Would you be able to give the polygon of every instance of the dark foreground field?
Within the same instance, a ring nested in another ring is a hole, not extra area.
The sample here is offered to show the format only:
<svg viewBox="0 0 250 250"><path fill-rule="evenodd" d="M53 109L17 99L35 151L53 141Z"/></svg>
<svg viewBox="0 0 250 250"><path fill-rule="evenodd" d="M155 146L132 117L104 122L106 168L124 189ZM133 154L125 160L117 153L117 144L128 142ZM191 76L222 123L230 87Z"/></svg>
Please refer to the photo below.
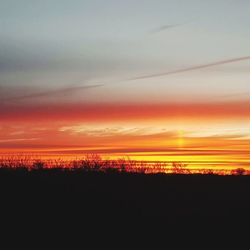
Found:
<svg viewBox="0 0 250 250"><path fill-rule="evenodd" d="M162 218L173 221L183 218L193 218L197 220L207 218L231 218L239 220L243 220L249 216L250 206L250 176L227 176L205 175L166 175L162 174L156 175L135 174L123 173L106 173L74 171L50 170L32 170L34 171L0 169L0 182L1 214L10 218L17 218L33 216L34 220L46 215L56 218L78 220L101 218L111 219L128 218L143 218L155 217Z"/></svg>

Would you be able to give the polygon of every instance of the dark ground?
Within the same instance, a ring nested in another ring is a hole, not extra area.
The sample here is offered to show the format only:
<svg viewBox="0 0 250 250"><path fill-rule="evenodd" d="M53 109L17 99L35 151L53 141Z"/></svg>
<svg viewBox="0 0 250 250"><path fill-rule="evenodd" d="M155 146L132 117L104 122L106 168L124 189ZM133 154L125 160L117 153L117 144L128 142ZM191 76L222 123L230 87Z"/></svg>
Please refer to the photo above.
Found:
<svg viewBox="0 0 250 250"><path fill-rule="evenodd" d="M186 249L193 249L194 244L198 245L200 250L209 245L210 249L225 249L225 244L232 246L232 240L236 240L236 249L241 249L238 244L244 240L248 240L248 236L243 236L242 232L248 233L249 229L250 193L250 176L183 175L151 175L120 173L102 173L74 171L46 170L36 170L32 171L0 169L0 227L6 234L0 234L0 244L6 238L9 246L17 244L18 248L1 248L5 249L18 249L22 246L32 245L35 250L39 245L46 249L61 249L61 245L67 249L109 249L112 244L117 249L143 249L151 246L150 249ZM222 248L214 240L222 240ZM156 247L157 242L163 247ZM133 242L137 241L137 248ZM82 248L76 246L81 243ZM172 248L170 242L176 247ZM91 247L86 247L89 242ZM239 236L234 235L238 232Z"/></svg>
<svg viewBox="0 0 250 250"><path fill-rule="evenodd" d="M170 175L158 174L146 175L142 174L96 173L89 173L78 171L44 170L25 171L23 170L8 170L0 169L0 186L1 210L7 214L43 214L48 213L57 216L64 215L78 218L91 217L130 218L133 217L163 217L166 219L174 220L183 217L203 218L226 217L240 219L249 216L250 208L250 176L226 176L204 175Z"/></svg>

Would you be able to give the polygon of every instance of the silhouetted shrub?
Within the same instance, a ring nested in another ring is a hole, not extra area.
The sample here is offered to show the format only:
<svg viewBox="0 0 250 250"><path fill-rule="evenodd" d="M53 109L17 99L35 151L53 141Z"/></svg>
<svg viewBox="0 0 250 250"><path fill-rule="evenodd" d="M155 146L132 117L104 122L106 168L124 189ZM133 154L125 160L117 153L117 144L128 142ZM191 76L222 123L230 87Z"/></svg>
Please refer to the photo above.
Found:
<svg viewBox="0 0 250 250"><path fill-rule="evenodd" d="M85 156L84 159L79 162L80 166L79 167L87 171L97 171L101 170L102 166L102 160L100 156L96 154L89 154Z"/></svg>
<svg viewBox="0 0 250 250"><path fill-rule="evenodd" d="M137 161L136 168L136 172L138 173L145 174L147 172L148 166L146 162L144 161L139 161L138 163Z"/></svg>
<svg viewBox="0 0 250 250"><path fill-rule="evenodd" d="M201 173L203 174L210 175L215 175L215 172L211 169L205 169L204 170L203 169Z"/></svg>
<svg viewBox="0 0 250 250"><path fill-rule="evenodd" d="M247 171L243 168L239 168L232 170L231 174L234 175L244 175L246 172Z"/></svg>
<svg viewBox="0 0 250 250"><path fill-rule="evenodd" d="M155 162L153 166L153 168L154 172L159 173L165 173L169 172L168 163L164 162L157 161L159 162Z"/></svg>
<svg viewBox="0 0 250 250"><path fill-rule="evenodd" d="M37 160L33 163L32 168L36 170L40 170L45 168L45 163L44 162L40 160Z"/></svg>
<svg viewBox="0 0 250 250"><path fill-rule="evenodd" d="M185 168L188 166L188 165L181 162L173 162L172 165L172 172L175 174L186 174L190 173L190 170Z"/></svg>

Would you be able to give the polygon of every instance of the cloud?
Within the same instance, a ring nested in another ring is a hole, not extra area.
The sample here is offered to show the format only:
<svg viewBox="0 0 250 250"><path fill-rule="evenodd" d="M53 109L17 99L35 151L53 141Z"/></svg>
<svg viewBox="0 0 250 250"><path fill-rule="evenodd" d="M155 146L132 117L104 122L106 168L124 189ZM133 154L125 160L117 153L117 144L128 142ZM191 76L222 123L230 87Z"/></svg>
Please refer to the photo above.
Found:
<svg viewBox="0 0 250 250"><path fill-rule="evenodd" d="M222 99L227 98L242 97L250 97L250 92L248 91L246 92L237 93L225 95L220 96L220 98L224 98Z"/></svg>
<svg viewBox="0 0 250 250"><path fill-rule="evenodd" d="M20 101L30 99L45 97L50 97L66 95L77 93L79 91L95 88L101 87L104 85L100 84L95 84L97 85L92 85L78 86L61 88L61 89L52 90L37 92L25 95L14 96L5 98L2 95L1 100L4 101Z"/></svg>
<svg viewBox="0 0 250 250"><path fill-rule="evenodd" d="M17 142L30 141L38 140L40 138L18 138L16 139L6 139L0 140L1 143L13 142Z"/></svg>
<svg viewBox="0 0 250 250"><path fill-rule="evenodd" d="M189 22L185 23L177 24L167 25L163 25L156 28L150 31L150 34L155 34L171 29L175 28L188 24Z"/></svg>
<svg viewBox="0 0 250 250"><path fill-rule="evenodd" d="M84 125L77 125L75 126L66 126L59 128L60 133L61 132L69 132L73 134L84 134L88 136L108 137L120 135L121 136L143 136L141 137L156 135L161 135L159 136L168 135L175 136L176 138L176 133L169 133L162 129L162 128L158 129L153 127L146 127L140 128L132 126L121 127L117 126L113 126L111 125L107 126L101 125L103 126L96 126L88 127Z"/></svg>
<svg viewBox="0 0 250 250"><path fill-rule="evenodd" d="M55 121L70 121L87 122L92 121L96 122L105 121L126 121L141 120L145 121L158 120L173 120L180 119L183 121L197 119L199 120L204 119L214 120L212 119L226 119L226 120L234 118L241 119L245 119L250 116L249 101L244 102L194 103L181 103L177 104L173 103L159 104L118 104L112 104L98 103L94 104L78 103L61 103L57 102L49 105L46 103L29 104L31 103L6 104L0 105L0 118L1 122L8 121L20 121L31 122L48 121L52 123Z"/></svg>
<svg viewBox="0 0 250 250"><path fill-rule="evenodd" d="M201 69L213 67L222 65L227 64L243 61L250 60L250 56L245 56L247 57L242 57L225 60L219 61L214 62L206 64L198 65L186 68L176 70L172 71L164 72L155 74L140 76L132 78L127 79L126 81L142 80L143 79L153 78L162 76L166 76L176 74L192 71L198 70Z"/></svg>
<svg viewBox="0 0 250 250"><path fill-rule="evenodd" d="M151 31L150 33L153 34L157 33L170 29L180 26L179 24L175 25L164 25L156 28Z"/></svg>

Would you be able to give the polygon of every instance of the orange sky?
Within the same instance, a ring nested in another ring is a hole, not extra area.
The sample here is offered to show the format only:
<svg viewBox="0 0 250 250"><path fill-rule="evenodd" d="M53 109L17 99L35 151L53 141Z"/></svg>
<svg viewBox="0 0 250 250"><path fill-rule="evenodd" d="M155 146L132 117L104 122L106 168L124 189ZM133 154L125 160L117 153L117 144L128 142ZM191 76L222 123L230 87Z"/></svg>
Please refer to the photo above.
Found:
<svg viewBox="0 0 250 250"><path fill-rule="evenodd" d="M104 103L92 104L47 104L37 104L27 103L23 104L1 105L0 112L1 123L12 121L14 122L35 121L56 121L60 120L67 121L83 121L88 122L119 121L123 120L127 121L136 120L157 120L182 119L186 120L199 119L206 120L223 119L228 120L236 118L239 119L248 119L250 112L250 101L238 102L197 103L170 103L152 104L144 103L138 104L114 103L108 104Z"/></svg>
<svg viewBox="0 0 250 250"><path fill-rule="evenodd" d="M86 105L82 104L52 105L26 105L20 106L9 105L1 107L0 118L0 149L2 153L24 152L28 153L32 152L41 155L46 154L62 156L74 156L89 153L97 153L107 157L114 157L129 156L133 159L155 161L161 160L170 162L175 161L186 161L192 167L228 168L243 167L247 168L250 162L250 132L249 128L250 122L250 102L225 102L223 103L207 103L145 104L141 105L135 104L104 104Z"/></svg>

